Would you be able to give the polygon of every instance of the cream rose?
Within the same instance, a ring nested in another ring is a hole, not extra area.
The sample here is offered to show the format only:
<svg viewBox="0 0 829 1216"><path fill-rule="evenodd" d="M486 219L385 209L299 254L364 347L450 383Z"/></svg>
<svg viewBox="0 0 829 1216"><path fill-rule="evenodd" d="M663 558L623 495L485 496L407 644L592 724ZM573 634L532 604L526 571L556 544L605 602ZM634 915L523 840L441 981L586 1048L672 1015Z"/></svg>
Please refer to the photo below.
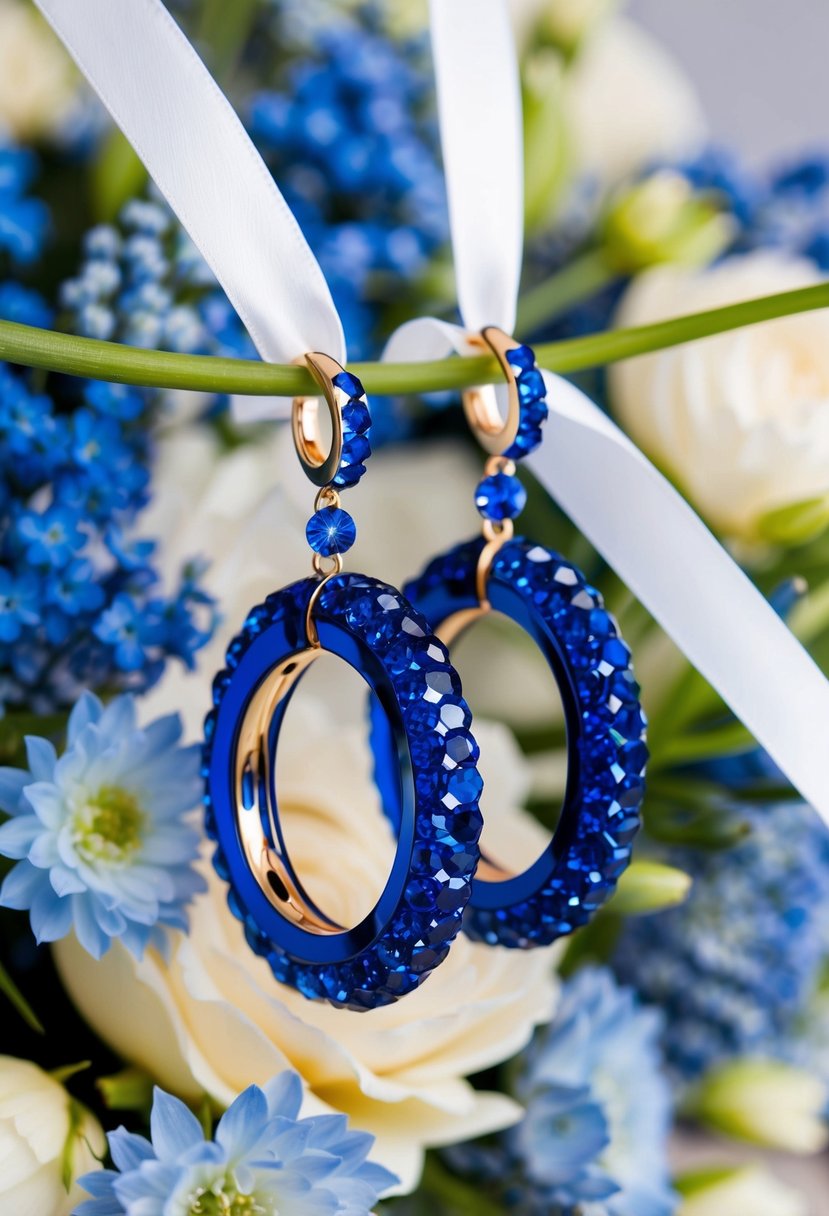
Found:
<svg viewBox="0 0 829 1216"><path fill-rule="evenodd" d="M32 139L51 134L58 129L75 99L78 87L78 77L68 56L47 24L30 4L12 0L0 0L0 129L5 128L13 137L21 140Z"/></svg>
<svg viewBox="0 0 829 1216"><path fill-rule="evenodd" d="M693 153L703 142L705 127L701 106L692 85L670 53L641 27L624 17L613 17L598 24L591 36L586 39L566 77L565 104L574 158L579 171L602 189L613 185L655 161L679 158Z"/></svg>
<svg viewBox="0 0 829 1216"><path fill-rule="evenodd" d="M804 504L804 526L821 525L829 505L829 309L775 320L618 364L610 372L612 407L637 443L669 471L708 521L728 536L750 540L786 539L786 529L798 530L798 504ZM821 277L812 263L775 253L759 252L730 258L709 269L696 272L668 267L652 269L635 280L623 299L616 320L621 326L633 326L817 283Z"/></svg>
<svg viewBox="0 0 829 1216"><path fill-rule="evenodd" d="M554 950L519 952L491 949L459 937L445 962L417 992L391 1007L361 1015L313 1003L275 982L266 963L252 954L226 906L224 885L212 877L209 894L195 905L190 936L180 940L168 965L153 955L140 964L117 948L96 964L70 940L55 949L59 967L74 1001L102 1036L127 1058L145 1067L166 1087L187 1097L206 1091L222 1102L290 1065L299 1071L307 1085L309 1110L336 1109L377 1136L376 1159L401 1175L404 1190L416 1185L425 1147L450 1142L509 1124L520 1113L508 1097L474 1090L464 1077L514 1055L555 1007ZM228 618L217 641L192 675L173 674L148 701L147 714L177 708L195 737L209 702L210 681L226 644L250 607L276 586L306 574L309 564L303 529L314 497L296 462L288 432L218 460L209 437L186 427L163 442L158 477L157 524L168 542L164 556L174 568L181 556L200 551L214 561L208 580ZM279 756L280 804L292 853L312 895L334 916L355 920L387 876L392 842L370 778L362 718L349 725L328 716L327 705L339 696L340 664L325 658L307 679L325 681L299 691L285 722L291 734ZM394 580L419 567L427 553L477 529L470 493L478 470L451 449L425 453L375 454L366 483L351 495L360 538L348 566ZM539 850L545 838L537 826L516 810L525 792L526 775L509 732L480 723L490 832L508 840L517 862Z"/></svg>
<svg viewBox="0 0 829 1216"><path fill-rule="evenodd" d="M31 1062L3 1055L0 1064L0 1209L11 1216L68 1216L85 1194L75 1181L81 1174L96 1169L107 1148L103 1131L92 1116L73 1102L62 1085ZM64 1168L69 1172L69 1188L64 1183Z"/></svg>

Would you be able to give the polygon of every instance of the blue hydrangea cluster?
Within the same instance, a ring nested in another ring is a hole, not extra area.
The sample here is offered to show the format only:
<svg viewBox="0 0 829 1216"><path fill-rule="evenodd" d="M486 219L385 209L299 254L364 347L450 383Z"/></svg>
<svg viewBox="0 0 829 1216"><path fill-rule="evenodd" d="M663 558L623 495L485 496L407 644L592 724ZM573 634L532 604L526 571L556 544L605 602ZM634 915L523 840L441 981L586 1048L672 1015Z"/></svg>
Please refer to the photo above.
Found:
<svg viewBox="0 0 829 1216"><path fill-rule="evenodd" d="M146 688L159 677L169 656L177 656L189 665L212 629L212 607L199 586L200 565L187 566L173 595L162 593L153 563L155 543L135 536L136 520L149 495L150 399L138 391L119 386L40 375L0 363L0 448L5 456L0 471L0 714L18 704L39 713L63 710L75 701L83 688ZM18 262L39 254L49 218L41 202L22 196L35 168L29 156L6 148L0 152L0 256L4 247ZM0 283L0 317L29 324L52 325L53 312L39 295L14 279ZM108 262L101 260L101 276L106 279ZM93 248L101 233L89 239Z"/></svg>
<svg viewBox="0 0 829 1216"><path fill-rule="evenodd" d="M249 130L280 185L322 267L345 325L350 350L356 358L374 354L389 329L388 302L403 289L406 296L448 234L445 191L431 111L433 88L430 61L423 42L397 43L384 32L378 5L360 4L346 16L340 8L335 21L316 27L312 45L288 69L284 87L255 96L249 115ZM280 24L279 6L274 11L280 28L288 18L295 30L295 6L288 5Z"/></svg>
<svg viewBox="0 0 829 1216"><path fill-rule="evenodd" d="M670 1090L662 1072L659 1046L660 1014L640 1006L632 991L618 986L608 969L584 968L565 984L556 1016L537 1036L518 1062L514 1094L527 1110L523 1121L492 1145L463 1145L446 1153L455 1170L476 1179L483 1188L503 1201L504 1209L521 1216L640 1216L673 1216L679 1200L670 1188L666 1148L671 1124Z"/></svg>
<svg viewBox="0 0 829 1216"><path fill-rule="evenodd" d="M33 262L40 254L49 224L49 211L40 199L29 196L28 192L37 172L37 163L33 154L27 149L5 144L0 139L0 254L6 253L14 266L24 266Z"/></svg>
<svg viewBox="0 0 829 1216"><path fill-rule="evenodd" d="M410 758L414 793L413 832L395 861L391 879L375 911L362 925L337 935L348 936L345 961L330 961L325 938L307 933L287 946L286 920L261 893L242 849L227 781L227 771L235 771L239 713L272 666L306 646L306 611L318 583L311 578L276 592L249 613L243 630L228 647L227 668L216 675L213 687L214 708L205 722L206 833L218 843L213 862L219 875L229 883L228 902L254 952L267 959L277 980L297 988L305 997L360 1011L390 1004L414 990L445 957L461 926L479 853L477 843L483 826L478 801L483 783L477 769L478 747L471 733L471 715L445 647L432 634L426 621L396 589L361 575L345 574L332 577L322 588L313 613L318 629L345 635L344 650L335 652L364 672L374 671L386 705L396 705Z"/></svg>
<svg viewBox="0 0 829 1216"><path fill-rule="evenodd" d="M85 686L146 688L160 676L167 658L175 656L192 666L194 653L207 639L212 628L212 606L199 585L201 568L196 562L184 569L178 589L171 595L162 593L153 563L155 543L134 537L134 523L148 496L148 441L141 397L129 389L98 383L63 382L51 393L36 391L33 375L0 364L0 446L7 455L0 477L0 708L23 704L41 713L71 705Z"/></svg>
<svg viewBox="0 0 829 1216"><path fill-rule="evenodd" d="M687 903L658 915L628 920L613 962L620 979L635 986L643 999L660 1006L666 1015L664 1046L670 1072L678 1087L693 1081L712 1066L737 1056L760 1054L790 1060L800 1059L800 1020L818 986L829 947L829 837L812 808L795 802L743 810L752 831L745 841L728 851L677 850L670 858L695 878Z"/></svg>
<svg viewBox="0 0 829 1216"><path fill-rule="evenodd" d="M253 348L232 308L202 258L165 203L151 191L150 197L132 200L123 208L118 225L100 225L91 229L84 238L83 257L78 273L62 285L60 302L65 312L65 327L83 336L121 342L140 347L194 354L253 356Z"/></svg>
<svg viewBox="0 0 829 1216"><path fill-rule="evenodd" d="M286 1071L262 1087L252 1085L234 1100L218 1122L213 1140L207 1140L201 1123L180 1100L156 1088L151 1117L151 1141L122 1127L107 1136L115 1169L104 1169L84 1175L79 1181L90 1197L75 1209L75 1216L120 1216L140 1212L148 1216L177 1213L181 1216L256 1216L279 1212L299 1216L367 1216L382 1193L399 1180L392 1173L366 1159L373 1146L373 1136L350 1129L344 1115L326 1115L301 1118L302 1085L298 1074Z"/></svg>
<svg viewBox="0 0 829 1216"><path fill-rule="evenodd" d="M816 153L783 164L764 175L751 173L732 152L714 148L692 163L683 167L683 171L697 188L716 191L738 223L732 252L744 252L759 249L779 249L811 259L824 271L829 270L829 153Z"/></svg>

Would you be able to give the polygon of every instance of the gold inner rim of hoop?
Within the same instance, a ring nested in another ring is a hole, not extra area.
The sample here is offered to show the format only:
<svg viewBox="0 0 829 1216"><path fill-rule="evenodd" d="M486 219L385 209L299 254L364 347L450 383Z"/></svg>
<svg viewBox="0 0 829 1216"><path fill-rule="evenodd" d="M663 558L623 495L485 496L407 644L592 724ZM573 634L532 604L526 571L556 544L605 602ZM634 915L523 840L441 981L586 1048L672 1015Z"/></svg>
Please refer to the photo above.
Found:
<svg viewBox="0 0 829 1216"><path fill-rule="evenodd" d="M344 932L344 927L324 916L312 903L297 881L280 845L273 765L269 744L270 723L279 705L289 697L299 679L322 651L319 646L301 651L286 658L267 675L250 699L241 723L235 750L234 802L237 831L250 869L263 893L271 904L286 920L308 932L318 935L331 935Z"/></svg>
<svg viewBox="0 0 829 1216"><path fill-rule="evenodd" d="M319 352L309 352L298 361L305 364L321 389L321 397L295 397L292 406L292 431L296 451L306 476L318 487L329 485L340 468L343 452L343 436L342 409L349 397L334 385L333 378L344 370L336 360ZM331 440L327 454L323 444L320 425L320 400L327 406L331 427Z"/></svg>
<svg viewBox="0 0 829 1216"><path fill-rule="evenodd" d="M515 370L506 358L507 352L518 347L515 339L496 327L489 326L469 340L473 345L490 350L495 356L504 374L507 391L507 417L503 418L499 409L495 385L473 386L462 393L463 406L469 426L478 441L485 451L493 456L502 453L513 444L518 433L521 409Z"/></svg>

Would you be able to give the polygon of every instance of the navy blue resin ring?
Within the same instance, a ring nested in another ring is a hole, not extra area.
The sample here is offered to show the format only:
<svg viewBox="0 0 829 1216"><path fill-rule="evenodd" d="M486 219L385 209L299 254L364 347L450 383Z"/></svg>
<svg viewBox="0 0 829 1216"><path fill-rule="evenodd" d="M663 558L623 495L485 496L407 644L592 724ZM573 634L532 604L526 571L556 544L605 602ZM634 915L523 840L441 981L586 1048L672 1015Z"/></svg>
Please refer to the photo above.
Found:
<svg viewBox="0 0 829 1216"><path fill-rule="evenodd" d="M525 872L515 875L483 856L464 918L464 929L474 940L520 948L547 944L583 925L611 893L630 859L632 841L638 829L647 754L645 740L646 722L631 668L630 655L598 593L574 566L540 545L518 538L504 543L492 559L486 586L488 605L482 607L477 592L477 575L483 540L466 543L433 560L421 576L406 586L405 593L430 622L438 635L451 640L489 608L514 620L533 638L546 660L559 687L567 728L568 774L561 814L549 847ZM372 731L377 784L397 823L400 809L390 778L390 738L377 705L372 704Z"/></svg>
<svg viewBox="0 0 829 1216"><path fill-rule="evenodd" d="M481 780L476 765L478 750L470 731L471 716L445 646L433 636L425 620L396 589L357 574L339 574L322 583L310 578L278 591L253 610L227 652L227 666L214 680L214 705L205 726L206 827L216 846L214 866L229 885L228 901L254 951L268 960L276 978L312 998L360 1011L390 1004L416 987L443 960L461 924L479 854ZM386 768L393 794L397 847L389 878L373 910L355 927L339 926L311 901L293 867L280 826L274 772L281 725L293 691L312 661L323 651L341 657L365 679L377 703L394 759ZM309 646L305 620L313 597L318 646Z"/></svg>

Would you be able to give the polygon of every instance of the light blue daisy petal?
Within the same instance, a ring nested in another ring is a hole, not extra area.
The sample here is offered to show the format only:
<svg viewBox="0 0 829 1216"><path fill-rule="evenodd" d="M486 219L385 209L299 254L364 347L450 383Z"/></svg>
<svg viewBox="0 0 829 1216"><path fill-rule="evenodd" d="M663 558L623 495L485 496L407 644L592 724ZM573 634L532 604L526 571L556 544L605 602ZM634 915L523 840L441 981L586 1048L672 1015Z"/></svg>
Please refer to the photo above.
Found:
<svg viewBox="0 0 829 1216"><path fill-rule="evenodd" d="M124 1127L120 1127L107 1135L108 1141L112 1158L119 1171L128 1172L139 1167L143 1161L153 1160L155 1155L152 1145L145 1137L129 1132Z"/></svg>
<svg viewBox="0 0 829 1216"><path fill-rule="evenodd" d="M270 1080L262 1087L268 1102L268 1110L271 1117L278 1116L291 1120L297 1119L301 1108L303 1097L303 1091L301 1079L297 1073L291 1070L286 1070Z"/></svg>
<svg viewBox="0 0 829 1216"><path fill-rule="evenodd" d="M73 1212L73 1216L124 1216L125 1211L113 1192L110 1197L93 1198L82 1202Z"/></svg>
<svg viewBox="0 0 829 1216"><path fill-rule="evenodd" d="M28 854L28 859L32 865L42 869L48 869L61 863L58 847L57 835L50 831L41 831L33 841Z"/></svg>
<svg viewBox="0 0 829 1216"><path fill-rule="evenodd" d="M268 1103L264 1093L257 1085L251 1085L236 1098L221 1118L215 1131L215 1139L227 1154L230 1160L236 1160L254 1151L260 1140L268 1120Z"/></svg>
<svg viewBox="0 0 829 1216"><path fill-rule="evenodd" d="M95 915L94 897L88 893L71 896L75 932L81 945L93 958L100 959L110 946L110 940L101 928Z"/></svg>
<svg viewBox="0 0 829 1216"><path fill-rule="evenodd" d="M9 819L0 826L0 853L9 859L20 860L26 857L33 842L42 830L42 826L34 815L28 814Z"/></svg>
<svg viewBox="0 0 829 1216"><path fill-rule="evenodd" d="M53 889L57 895L64 896L81 893L86 890L86 886L76 870L59 863L50 869L50 881Z"/></svg>
<svg viewBox="0 0 829 1216"><path fill-rule="evenodd" d="M137 960L141 961L147 948L151 944L156 945L155 938L156 931L155 927L139 925L131 921L126 923L125 928L119 938L121 942ZM165 936L161 930L162 937Z"/></svg>
<svg viewBox="0 0 829 1216"><path fill-rule="evenodd" d="M32 902L30 913L31 926L38 944L59 940L67 935L72 925L72 907L70 899L63 899L56 895L50 885L43 885Z"/></svg>
<svg viewBox="0 0 829 1216"><path fill-rule="evenodd" d="M58 829L65 821L67 817L67 808L61 790L52 781L36 781L27 785L24 792L27 800L33 809L39 821L46 827L54 831Z"/></svg>
<svg viewBox="0 0 829 1216"><path fill-rule="evenodd" d="M128 695L123 695L113 699L104 709L97 723L100 739L104 747L114 743L119 743L136 729L136 715L134 699Z"/></svg>
<svg viewBox="0 0 829 1216"><path fill-rule="evenodd" d="M204 1134L200 1123L184 1103L157 1087L154 1090L154 1098L151 1116L151 1137L159 1160L163 1162L174 1162L179 1155L194 1145L204 1143Z"/></svg>
<svg viewBox="0 0 829 1216"><path fill-rule="evenodd" d="M149 1216L162 1216L167 1199L172 1195L181 1179L182 1171L178 1165L152 1160L143 1162L139 1168L120 1175L114 1184L116 1195L132 1216L137 1211Z"/></svg>
<svg viewBox="0 0 829 1216"><path fill-rule="evenodd" d="M25 742L28 764L33 782L47 782L52 781L57 760L57 753L52 743L42 737L34 736L26 736Z"/></svg>
<svg viewBox="0 0 829 1216"><path fill-rule="evenodd" d="M112 909L106 908L99 899L95 904L95 916L100 927L107 936L111 938L120 936L124 931L127 925L126 919L118 909Z"/></svg>
<svg viewBox="0 0 829 1216"><path fill-rule="evenodd" d="M31 776L27 771L9 767L0 767L0 810L9 815L15 816L28 809L26 805L21 806L23 788L31 782Z"/></svg>
<svg viewBox="0 0 829 1216"><path fill-rule="evenodd" d="M97 722L103 711L102 702L91 692L85 691L76 703L69 716L67 730L67 749L73 748L79 735L88 724Z"/></svg>
<svg viewBox="0 0 829 1216"><path fill-rule="evenodd" d="M48 883L48 874L34 867L27 861L19 861L6 876L0 889L0 906L17 910L24 910L29 908L41 888Z"/></svg>

